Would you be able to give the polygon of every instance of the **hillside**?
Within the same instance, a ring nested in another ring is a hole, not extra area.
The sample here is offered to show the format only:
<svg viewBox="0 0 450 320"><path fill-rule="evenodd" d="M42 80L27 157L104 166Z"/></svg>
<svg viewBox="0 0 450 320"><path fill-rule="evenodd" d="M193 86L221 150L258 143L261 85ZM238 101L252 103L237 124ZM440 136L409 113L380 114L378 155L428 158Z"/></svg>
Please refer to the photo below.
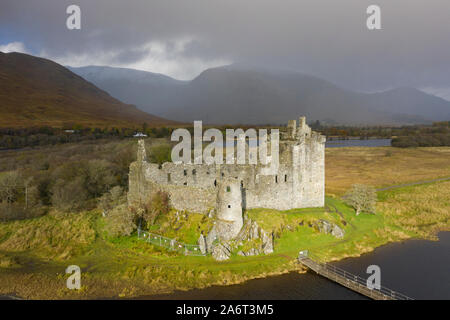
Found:
<svg viewBox="0 0 450 320"><path fill-rule="evenodd" d="M80 124L84 126L94 126L98 127L113 126L120 127L141 125L145 122L155 126L173 123L173 122L145 113L134 106L125 104L113 98L108 94L62 66L49 60L18 53L11 53L5 54L0 52L0 127L12 127L49 126L59 127L72 124Z"/></svg>
<svg viewBox="0 0 450 320"><path fill-rule="evenodd" d="M180 81L158 74L127 69L109 68L91 66L82 68L71 68L74 72L95 84L117 98L136 105L141 109L156 115L180 121L202 120L207 123L232 124L244 123L249 124L280 124L304 114L310 120L319 120L334 124L362 125L367 124L387 124L391 125L425 123L450 118L450 102L412 88L403 88L377 93L361 93L343 89L325 80L296 72L278 71L237 66L231 66L208 69L191 81Z"/></svg>
<svg viewBox="0 0 450 320"><path fill-rule="evenodd" d="M182 105L183 94L179 94L181 89L190 82L176 80L165 75L131 69L102 66L91 66L76 68L67 66L67 68L102 89L108 92L110 95L119 100L136 105L140 109L153 114L163 114L167 108L174 104L178 105Z"/></svg>

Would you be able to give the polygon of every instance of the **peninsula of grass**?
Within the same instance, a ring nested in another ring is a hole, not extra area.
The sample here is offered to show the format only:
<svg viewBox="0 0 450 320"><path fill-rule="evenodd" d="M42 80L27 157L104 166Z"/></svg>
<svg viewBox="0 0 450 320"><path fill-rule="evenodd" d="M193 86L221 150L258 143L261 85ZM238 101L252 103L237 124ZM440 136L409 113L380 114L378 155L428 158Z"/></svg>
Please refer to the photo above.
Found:
<svg viewBox="0 0 450 320"><path fill-rule="evenodd" d="M74 213L62 213L56 210L36 218L0 223L0 295L14 295L29 299L60 299L127 298L168 293L179 290L240 283L246 280L302 270L296 259L300 250L307 250L326 261L332 261L361 255L387 243L413 238L435 239L438 231L450 230L450 180L406 187L379 192L376 215L363 213L356 217L354 210L341 201L340 197L354 182L372 185L378 188L418 181L423 181L450 176L450 148L426 148L404 149L384 148L335 148L326 150L326 204L324 208L299 209L284 211L265 209L248 210L245 215L259 224L264 230L274 232L274 254L249 257L243 257L235 254L227 261L217 262L210 256L184 256L150 244L138 239L136 233L126 237L110 237L106 231L105 219L99 209ZM210 229L213 221L203 215L189 212L172 212L160 217L150 231L190 244L195 244L200 234ZM78 291L66 289L66 268L73 264L80 266L82 271L82 289ZM320 218L336 224L346 232L344 238L340 239L319 232L313 225ZM23 151L24 159L11 156L8 166L25 163L37 158L33 151Z"/></svg>
<svg viewBox="0 0 450 320"><path fill-rule="evenodd" d="M301 269L296 260L299 251L305 249L327 261L336 260L351 256L357 256L389 242L418 237L431 239L437 230L450 230L450 214L448 210L450 199L450 182L439 182L426 185L407 187L380 193L377 214L361 214L357 217L353 210L337 198L327 197L325 208L279 211L267 209L255 209L247 211L246 215L266 230L275 232L275 252L269 255L246 257L233 255L230 260L223 262L214 261L211 256L187 256L179 255L137 239L136 233L128 237L109 238L104 230L104 217L96 210L79 214L63 214L55 212L39 218L0 224L0 294L15 294L21 297L50 299L67 298L131 297L143 295L150 295L210 286L235 284L250 279L279 274ZM159 229L154 231L169 236L177 236L180 241L193 242L204 228L212 222L200 214L188 213L177 222L172 213L156 221ZM72 264L80 265L82 272L82 291L73 291L66 289L65 268ZM318 219L323 219L337 224L345 230L345 238L339 239L319 232L311 225ZM178 233L174 232L170 225L177 223Z"/></svg>

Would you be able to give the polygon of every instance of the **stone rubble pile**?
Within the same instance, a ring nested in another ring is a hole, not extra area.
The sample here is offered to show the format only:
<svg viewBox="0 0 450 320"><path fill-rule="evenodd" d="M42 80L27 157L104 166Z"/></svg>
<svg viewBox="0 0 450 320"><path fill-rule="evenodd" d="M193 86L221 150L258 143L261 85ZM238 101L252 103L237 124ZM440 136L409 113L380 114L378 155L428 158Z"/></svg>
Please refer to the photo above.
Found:
<svg viewBox="0 0 450 320"><path fill-rule="evenodd" d="M220 240L224 238L222 232L226 232L227 228L223 226L219 227L214 226L205 238L204 234L199 237L198 242L202 253L211 253L214 259L218 261L221 261L229 259L233 248L238 247L249 241L253 241L258 244L257 247L253 247L245 251L240 250L237 255L246 256L250 256L273 253L273 234L265 231L254 221L247 219L247 220L239 233L233 240Z"/></svg>

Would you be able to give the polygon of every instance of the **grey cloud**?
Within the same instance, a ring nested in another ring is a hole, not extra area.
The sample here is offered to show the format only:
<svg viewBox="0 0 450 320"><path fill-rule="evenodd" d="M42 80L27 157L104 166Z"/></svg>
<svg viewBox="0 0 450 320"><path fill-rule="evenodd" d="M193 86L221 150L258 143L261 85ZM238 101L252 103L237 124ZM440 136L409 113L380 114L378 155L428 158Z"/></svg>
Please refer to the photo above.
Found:
<svg viewBox="0 0 450 320"><path fill-rule="evenodd" d="M185 47L184 56L207 60L224 58L237 63L260 65L294 70L319 76L348 88L373 91L397 86L438 87L450 86L450 2L446 0L306 0L191 0L187 1L165 0L80 0L75 2L82 7L82 31L70 31L65 28L65 8L75 1L45 0L34 1L20 0L2 0L0 7L0 36L17 41L24 41L25 45L38 51L43 49L51 56L62 56L69 52L73 54L95 54L100 51L121 52L114 59L123 63L137 61L145 54L141 50L142 45L151 41L159 41L168 43L167 54L171 54L171 41L189 37L195 39ZM382 30L370 31L365 28L366 8L372 4L378 4L382 9Z"/></svg>
<svg viewBox="0 0 450 320"><path fill-rule="evenodd" d="M111 60L113 62L125 64L130 63L141 60L142 59L146 56L147 52L145 50L139 49L129 49L131 50L122 51L118 52Z"/></svg>

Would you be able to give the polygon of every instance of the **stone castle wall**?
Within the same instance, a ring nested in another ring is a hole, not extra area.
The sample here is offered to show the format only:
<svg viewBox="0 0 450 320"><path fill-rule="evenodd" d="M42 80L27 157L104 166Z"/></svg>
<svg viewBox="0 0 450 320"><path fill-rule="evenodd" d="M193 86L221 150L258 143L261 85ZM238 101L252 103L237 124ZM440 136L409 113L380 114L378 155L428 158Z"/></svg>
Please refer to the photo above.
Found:
<svg viewBox="0 0 450 320"><path fill-rule="evenodd" d="M150 163L146 160L143 141L139 143L138 160L130 166L128 200L130 205L137 205L144 202L156 190L166 191L170 197L171 205L178 210L186 210L202 213L207 213L214 209L225 212L229 205L234 209L239 201L241 209L260 208L269 208L281 210L308 207L320 207L324 205L324 151L325 137L311 130L306 124L304 118L300 118L300 122L297 128L295 120L289 122L288 129L280 142L280 164L278 172L272 175L264 175L260 173L264 165L239 165L235 164L205 165L165 163L161 165ZM224 194L222 188L231 187L232 189ZM238 185L239 191L235 190ZM236 191L240 194L238 198Z"/></svg>

